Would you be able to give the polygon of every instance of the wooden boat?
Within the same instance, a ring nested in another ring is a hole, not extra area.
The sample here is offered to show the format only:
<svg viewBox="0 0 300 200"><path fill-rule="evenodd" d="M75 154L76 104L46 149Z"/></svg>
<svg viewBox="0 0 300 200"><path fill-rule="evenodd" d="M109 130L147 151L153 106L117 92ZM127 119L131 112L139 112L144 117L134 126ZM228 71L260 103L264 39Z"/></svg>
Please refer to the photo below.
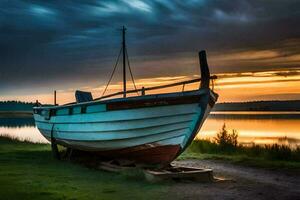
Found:
<svg viewBox="0 0 300 200"><path fill-rule="evenodd" d="M34 117L36 125L42 135L52 143L52 148L56 151L56 143L69 148L95 153L101 157L113 159L125 159L144 164L166 166L185 150L192 141L200 129L207 116L217 100L218 96L210 87L210 80L216 78L210 76L205 51L200 51L199 54L201 73L201 78L161 86L131 90L126 91L126 62L125 29L123 26L123 41L122 46L123 58L124 86L123 91L92 100L90 96L79 92L79 96L87 97L86 101L67 104L63 105L43 106L41 105L34 107ZM145 95L148 90L154 90L181 85L191 84L192 83L201 82L199 89L191 91L183 91L171 93ZM126 97L127 94L135 93L136 92L142 92L141 96ZM121 94L123 97L108 99Z"/></svg>

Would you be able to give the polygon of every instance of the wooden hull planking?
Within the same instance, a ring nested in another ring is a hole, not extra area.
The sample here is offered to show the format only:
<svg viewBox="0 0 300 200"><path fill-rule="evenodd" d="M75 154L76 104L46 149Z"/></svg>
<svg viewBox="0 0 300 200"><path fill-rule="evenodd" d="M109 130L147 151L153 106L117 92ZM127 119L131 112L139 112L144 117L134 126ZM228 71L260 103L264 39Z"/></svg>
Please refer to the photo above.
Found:
<svg viewBox="0 0 300 200"><path fill-rule="evenodd" d="M179 93L174 93L166 95L145 96L129 99L129 101L106 101L96 104L84 104L79 107L77 105L65 107L57 107L53 116L47 117L47 112L51 113L51 111L47 111L42 108L36 108L34 116L38 128L45 138L51 141L51 132L56 141L64 146L80 150L96 152L105 157L128 159L143 163L152 164L168 164L178 156L191 142L197 134L215 102L217 97L209 90L199 90L199 91ZM85 111L81 112L83 106Z"/></svg>

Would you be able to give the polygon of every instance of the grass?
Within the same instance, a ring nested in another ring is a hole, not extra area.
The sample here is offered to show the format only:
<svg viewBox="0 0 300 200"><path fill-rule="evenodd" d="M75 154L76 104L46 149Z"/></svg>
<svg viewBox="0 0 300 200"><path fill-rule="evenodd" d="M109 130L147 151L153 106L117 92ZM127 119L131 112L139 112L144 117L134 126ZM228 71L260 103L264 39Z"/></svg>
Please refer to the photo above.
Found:
<svg viewBox="0 0 300 200"><path fill-rule="evenodd" d="M53 158L50 149L50 145L44 144L34 144L27 142L21 142L11 139L0 137L0 198L3 199L90 199L165 199L172 198L172 195L168 194L169 184L164 183L158 184L152 184L145 181L138 175L118 174L94 170L78 165L73 164L65 161L58 161Z"/></svg>
<svg viewBox="0 0 300 200"><path fill-rule="evenodd" d="M270 145L260 146L256 145L249 147L240 146L238 145L225 148L214 142L206 140L195 140L190 146L178 159L202 159L225 160L235 164L241 164L250 166L274 169L282 168L287 169L293 169L300 170L300 148L293 150L287 146L281 145Z"/></svg>
<svg viewBox="0 0 300 200"><path fill-rule="evenodd" d="M33 144L27 141L22 142L12 139L0 137L0 199L77 199L171 199L176 198L168 192L172 183L157 183L155 184L146 182L139 171L120 174L105 172L87 168L79 165L64 161L58 161L53 158L48 144ZM218 144L208 141L201 140L192 142L194 143L177 159L220 159L235 163L259 167L275 168L300 169L300 165L299 152L286 149L278 146L265 148L261 147L246 148L238 146L233 149L223 151Z"/></svg>

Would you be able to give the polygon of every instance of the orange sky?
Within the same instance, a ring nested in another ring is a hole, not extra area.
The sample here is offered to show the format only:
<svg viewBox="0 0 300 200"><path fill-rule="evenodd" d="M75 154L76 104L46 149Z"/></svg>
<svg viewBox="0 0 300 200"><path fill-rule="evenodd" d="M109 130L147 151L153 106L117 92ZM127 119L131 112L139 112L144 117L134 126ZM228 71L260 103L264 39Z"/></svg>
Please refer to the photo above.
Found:
<svg viewBox="0 0 300 200"><path fill-rule="evenodd" d="M219 102L247 101L260 100L277 100L300 99L300 69L285 70L257 72L232 73L222 74L217 74L219 78L215 83L215 91L220 95ZM166 77L148 78L135 80L138 88L162 85L189 79L196 78L197 74L193 76L184 76ZM29 95L23 95L16 97L10 96L2 97L3 100L15 99L25 101L34 101L37 99L43 103L53 103L53 92L49 93ZM65 90L57 90L57 102L60 104L71 102L75 100L74 95L74 89L72 88ZM95 87L91 86L85 86L77 89L93 92L93 98L100 97L104 89L104 86ZM120 82L110 85L106 94L120 91L122 87ZM181 86L171 88L162 90L154 91L152 93L156 92L161 93L179 91L183 90ZM193 84L185 86L185 90L192 90L198 88L198 84ZM133 89L131 81L128 84L128 89Z"/></svg>
<svg viewBox="0 0 300 200"><path fill-rule="evenodd" d="M228 51L221 54L207 50L208 61L211 73L218 75L215 90L220 95L219 102L254 101L257 100L279 100L300 99L300 92L299 88L300 84L300 53L289 53L290 49L293 49L300 44L300 39L280 41L280 48L241 49ZM83 71L76 72L76 76L70 72L63 74L64 76L57 79L49 78L46 71L43 76L33 75L26 81L23 74L21 80L4 80L5 84L2 88L0 100L16 100L33 102L38 99L41 103L53 103L53 90L57 89L57 102L61 104L75 101L74 94L75 90L92 91L94 98L100 97L103 91L112 69L111 67L112 63L107 63L105 70L101 70L101 67L90 67L87 65ZM156 86L191 79L199 76L199 62L197 51L193 52L189 52L155 56L134 56L130 58L133 73L135 77L138 88L145 87ZM119 65L107 93L117 92L122 90L121 78L122 70ZM181 91L181 87L176 87L168 90L154 91L152 92L168 92ZM197 84L186 86L186 89L198 89ZM128 81L128 89L132 89L132 84ZM103 63L101 59L96 63ZM112 57L111 62L115 62ZM129 81L129 74L127 78Z"/></svg>

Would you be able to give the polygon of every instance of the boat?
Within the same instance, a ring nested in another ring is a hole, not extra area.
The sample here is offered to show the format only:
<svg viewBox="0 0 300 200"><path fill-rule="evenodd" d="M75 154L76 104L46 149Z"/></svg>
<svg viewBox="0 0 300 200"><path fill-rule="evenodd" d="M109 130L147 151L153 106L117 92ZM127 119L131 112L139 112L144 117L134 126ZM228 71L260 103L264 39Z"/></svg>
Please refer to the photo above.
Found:
<svg viewBox="0 0 300 200"><path fill-rule="evenodd" d="M189 146L197 134L218 98L218 94L216 94L210 84L216 77L210 75L205 51L199 51L201 78L193 79L170 84L131 90L126 90L126 71L128 56L126 48L125 35L125 27L122 28L122 45L119 57L122 51L123 57L123 91L93 99L90 92L76 91L76 102L63 105L44 105L38 104L33 109L35 123L40 132L47 140L51 142L52 149L57 155L57 145L61 145L70 149L94 153L100 158L104 158L114 160L120 159L127 160L145 165L163 166L167 166ZM146 94L147 92L182 85L183 89L177 92ZM199 88L195 90L185 91L183 86L193 83L199 83ZM127 96L137 92L140 94L135 96Z"/></svg>

